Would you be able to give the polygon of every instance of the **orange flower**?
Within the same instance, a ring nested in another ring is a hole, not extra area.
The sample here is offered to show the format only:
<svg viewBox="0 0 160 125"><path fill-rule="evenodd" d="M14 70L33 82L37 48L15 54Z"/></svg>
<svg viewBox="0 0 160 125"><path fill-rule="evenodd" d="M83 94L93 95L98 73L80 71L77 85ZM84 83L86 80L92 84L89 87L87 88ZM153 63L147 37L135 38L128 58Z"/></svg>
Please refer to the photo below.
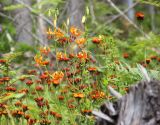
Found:
<svg viewBox="0 0 160 125"><path fill-rule="evenodd" d="M27 89L23 89L18 91L20 93L24 93L25 94L29 92L29 90Z"/></svg>
<svg viewBox="0 0 160 125"><path fill-rule="evenodd" d="M50 48L48 47L41 47L40 49L40 53L43 54L48 55L49 51L50 53Z"/></svg>
<svg viewBox="0 0 160 125"><path fill-rule="evenodd" d="M41 56L36 55L34 58L35 62L40 65L42 64L43 57L40 55Z"/></svg>
<svg viewBox="0 0 160 125"><path fill-rule="evenodd" d="M43 65L42 66L50 64L49 63L49 61L47 60L43 61L43 57L40 55L36 55L34 58L35 62L39 65Z"/></svg>
<svg viewBox="0 0 160 125"><path fill-rule="evenodd" d="M128 89L130 88L126 87L122 89L127 92L130 90Z"/></svg>
<svg viewBox="0 0 160 125"><path fill-rule="evenodd" d="M45 33L47 33L47 37L49 40L53 38L53 31L49 28L47 32Z"/></svg>
<svg viewBox="0 0 160 125"><path fill-rule="evenodd" d="M59 29L55 29L53 33L55 38L58 39L63 38L64 37L64 33L58 28Z"/></svg>
<svg viewBox="0 0 160 125"><path fill-rule="evenodd" d="M58 42L61 44L67 43L69 40L68 38L64 37L59 39L58 38Z"/></svg>
<svg viewBox="0 0 160 125"><path fill-rule="evenodd" d="M52 82L57 85L58 84L61 82L64 76L64 73L60 71L57 71L53 73L52 76Z"/></svg>
<svg viewBox="0 0 160 125"><path fill-rule="evenodd" d="M92 72L97 71L97 68L95 67L90 67L89 66L88 71Z"/></svg>
<svg viewBox="0 0 160 125"><path fill-rule="evenodd" d="M54 33L51 29L50 27L47 32L47 35L53 35Z"/></svg>
<svg viewBox="0 0 160 125"><path fill-rule="evenodd" d="M15 118L19 118L23 116L24 114L24 112L20 110L16 110L12 112L12 116L17 117Z"/></svg>
<svg viewBox="0 0 160 125"><path fill-rule="evenodd" d="M42 65L49 65L49 61L47 60L46 60L42 62Z"/></svg>
<svg viewBox="0 0 160 125"><path fill-rule="evenodd" d="M87 51L86 53L83 49L81 53L80 51L77 55L78 58L81 59L87 59L88 57Z"/></svg>
<svg viewBox="0 0 160 125"><path fill-rule="evenodd" d="M73 97L78 98L84 98L86 96L82 93L75 93L74 92Z"/></svg>
<svg viewBox="0 0 160 125"><path fill-rule="evenodd" d="M92 91L90 94L92 99L96 99L103 98L105 97L105 93L100 91Z"/></svg>
<svg viewBox="0 0 160 125"><path fill-rule="evenodd" d="M136 12L135 17L136 15L137 20L143 20L144 18L144 13L140 12Z"/></svg>
<svg viewBox="0 0 160 125"><path fill-rule="evenodd" d="M92 114L92 110L83 110L80 112L84 115L91 115Z"/></svg>
<svg viewBox="0 0 160 125"><path fill-rule="evenodd" d="M56 113L55 117L58 119L62 119L62 115L57 113Z"/></svg>
<svg viewBox="0 0 160 125"><path fill-rule="evenodd" d="M92 40L93 43L98 44L102 41L102 39L97 37L93 37Z"/></svg>
<svg viewBox="0 0 160 125"><path fill-rule="evenodd" d="M79 45L83 45L86 41L86 39L84 38L79 38L78 40L77 38L75 42Z"/></svg>
<svg viewBox="0 0 160 125"><path fill-rule="evenodd" d="M73 26L70 28L70 31L71 35L77 37L81 35L82 33L80 30Z"/></svg>
<svg viewBox="0 0 160 125"><path fill-rule="evenodd" d="M56 54L56 58L60 61L68 61L69 59L66 54L65 54L61 52L57 52Z"/></svg>

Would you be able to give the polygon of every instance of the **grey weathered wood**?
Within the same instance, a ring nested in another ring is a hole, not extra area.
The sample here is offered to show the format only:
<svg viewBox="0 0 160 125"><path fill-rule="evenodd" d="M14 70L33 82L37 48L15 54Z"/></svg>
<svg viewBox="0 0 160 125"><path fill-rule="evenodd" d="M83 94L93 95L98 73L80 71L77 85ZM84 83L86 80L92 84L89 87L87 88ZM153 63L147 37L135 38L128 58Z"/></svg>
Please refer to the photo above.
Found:
<svg viewBox="0 0 160 125"><path fill-rule="evenodd" d="M31 32L32 34L32 20L30 15L30 11L26 8L25 7L23 8L17 9L13 12L14 18L14 22L16 29L16 39L17 41L32 45L33 44L33 40L32 35L31 35L27 32ZM31 4L31 0L22 0L20 1L30 6ZM13 0L13 4L17 4L19 3L15 0Z"/></svg>
<svg viewBox="0 0 160 125"><path fill-rule="evenodd" d="M69 4L67 12L70 20L70 26L74 26L82 30L84 30L84 26L82 22L82 18L84 14L85 6L85 1L83 0L69 0Z"/></svg>
<svg viewBox="0 0 160 125"><path fill-rule="evenodd" d="M115 123L110 123L112 122L102 119L104 118L98 117L98 119L96 121L96 125L160 125L160 81L152 79L150 82L146 81L142 81L135 85L131 87L130 86L129 92L120 99L116 101L115 100L112 104L116 113L112 114L111 112L110 114L111 108L111 107L105 104L103 104L100 108L101 112L102 112L115 121Z"/></svg>

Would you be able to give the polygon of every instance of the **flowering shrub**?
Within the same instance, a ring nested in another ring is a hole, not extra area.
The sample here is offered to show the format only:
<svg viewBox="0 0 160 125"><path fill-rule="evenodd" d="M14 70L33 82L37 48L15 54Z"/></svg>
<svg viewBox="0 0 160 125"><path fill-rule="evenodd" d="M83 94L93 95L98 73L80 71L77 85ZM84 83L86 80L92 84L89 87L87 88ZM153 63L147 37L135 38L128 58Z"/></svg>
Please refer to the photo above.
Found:
<svg viewBox="0 0 160 125"><path fill-rule="evenodd" d="M91 38L75 27L70 27L70 34L65 34L62 30L55 28L54 32L50 27L47 32L48 38L50 40L54 40L52 47L41 47L34 58L34 64L29 66L32 68L19 74L13 69L10 58L0 59L0 89L1 93L0 98L0 124L4 125L8 123L14 125L23 124L34 125L53 125L57 124L68 125L78 125L80 124L89 125L94 123L95 117L91 115L92 110L101 104L104 100L113 100L114 98L108 92L107 86L110 85L115 89L123 94L127 92L129 84L141 79L137 69L126 64L124 60L127 62L128 58L130 58L130 54L126 52L120 54L115 41L111 36L100 36ZM150 65L153 61L160 62L160 59L156 56L152 56L141 63L144 67ZM140 12L136 17L142 19L143 16ZM73 43L74 47L69 50L68 49ZM80 50L75 54L75 49ZM60 46L60 49L56 46Z"/></svg>

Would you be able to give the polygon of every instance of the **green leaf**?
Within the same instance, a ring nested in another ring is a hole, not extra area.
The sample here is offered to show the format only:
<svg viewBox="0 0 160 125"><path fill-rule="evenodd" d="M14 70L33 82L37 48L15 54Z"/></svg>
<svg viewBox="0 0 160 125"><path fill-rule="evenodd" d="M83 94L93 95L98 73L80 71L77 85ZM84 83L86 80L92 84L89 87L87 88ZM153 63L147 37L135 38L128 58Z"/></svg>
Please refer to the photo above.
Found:
<svg viewBox="0 0 160 125"><path fill-rule="evenodd" d="M10 5L3 8L3 10L8 11L19 9L24 7L24 5L20 4L16 4L14 5Z"/></svg>
<svg viewBox="0 0 160 125"><path fill-rule="evenodd" d="M13 93L8 93L8 96L1 96L0 99L0 103L2 103L11 99L16 98L21 98L26 94L22 93L17 94Z"/></svg>

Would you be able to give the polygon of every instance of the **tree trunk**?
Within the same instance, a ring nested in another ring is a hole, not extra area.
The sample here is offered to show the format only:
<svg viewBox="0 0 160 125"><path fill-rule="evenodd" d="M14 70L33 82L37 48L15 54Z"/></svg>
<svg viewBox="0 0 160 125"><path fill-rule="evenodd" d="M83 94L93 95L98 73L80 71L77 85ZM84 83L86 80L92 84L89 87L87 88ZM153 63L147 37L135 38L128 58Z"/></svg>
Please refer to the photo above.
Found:
<svg viewBox="0 0 160 125"><path fill-rule="evenodd" d="M70 26L74 26L82 30L84 30L84 26L82 22L82 18L84 14L85 5L85 1L83 0L69 0L69 4L67 12L70 20Z"/></svg>
<svg viewBox="0 0 160 125"><path fill-rule="evenodd" d="M43 19L41 17L43 14L40 13L37 19L38 20L37 25L37 34L40 40L40 44L43 45L47 45L48 44L47 37L45 32L46 28L45 23ZM43 0L37 0L37 3L41 2ZM41 9L42 9L42 6L39 5L38 8Z"/></svg>
<svg viewBox="0 0 160 125"><path fill-rule="evenodd" d="M155 23L155 7L151 5L149 5L149 11L151 18L151 27L153 32L157 31L156 30Z"/></svg>
<svg viewBox="0 0 160 125"><path fill-rule="evenodd" d="M32 45L33 43L32 35L29 33L32 33L32 21L30 15L30 11L26 8L20 8L22 9L17 9L13 12L15 19L16 34L17 33L16 39L18 42L22 42L27 44ZM31 5L31 0L20 0L23 2L28 5ZM16 4L17 4L16 0L13 0L13 3Z"/></svg>
<svg viewBox="0 0 160 125"><path fill-rule="evenodd" d="M134 13L134 8L130 9L127 13L127 15L133 22L134 20L135 15L134 17L134 15L135 11ZM127 6L127 8L132 6L133 4L133 0L126 0L124 1Z"/></svg>
<svg viewBox="0 0 160 125"><path fill-rule="evenodd" d="M143 81L138 83L137 85L133 86L130 88L128 93L116 101L112 103L108 102L102 105L100 109L101 111L98 115L102 117L97 117L96 125L160 125L160 81L154 80L149 81L151 82Z"/></svg>

